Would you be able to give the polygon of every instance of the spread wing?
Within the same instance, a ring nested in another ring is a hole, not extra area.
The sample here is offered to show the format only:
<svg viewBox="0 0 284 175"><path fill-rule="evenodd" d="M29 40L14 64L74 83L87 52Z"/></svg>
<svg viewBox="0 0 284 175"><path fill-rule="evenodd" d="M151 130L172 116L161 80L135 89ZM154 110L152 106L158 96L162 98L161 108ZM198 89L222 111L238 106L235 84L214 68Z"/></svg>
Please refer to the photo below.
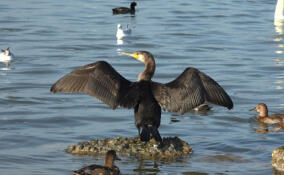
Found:
<svg viewBox="0 0 284 175"><path fill-rule="evenodd" d="M161 107L171 112L178 112L182 114L189 111L198 106L206 101L219 105L226 107L229 109L233 108L233 102L229 96L220 85L207 75L194 68L189 67L178 77L174 80L170 82L165 84L154 82L151 83L152 87L152 92L155 98Z"/></svg>
<svg viewBox="0 0 284 175"><path fill-rule="evenodd" d="M225 91L217 82L207 75L205 73L199 72L199 76L201 80L205 90L206 98L207 101L217 105L223 106L229 108L227 109L232 109L233 107L233 103L230 97Z"/></svg>
<svg viewBox="0 0 284 175"><path fill-rule="evenodd" d="M126 79L122 76L108 63L103 61L92 63L78 68L64 76L55 83L51 87L50 91L54 93L60 92L71 93L86 93L92 96L97 98L103 102L107 104L114 109L118 106L129 108L133 108L137 103L139 96L137 89L136 83L133 83Z"/></svg>

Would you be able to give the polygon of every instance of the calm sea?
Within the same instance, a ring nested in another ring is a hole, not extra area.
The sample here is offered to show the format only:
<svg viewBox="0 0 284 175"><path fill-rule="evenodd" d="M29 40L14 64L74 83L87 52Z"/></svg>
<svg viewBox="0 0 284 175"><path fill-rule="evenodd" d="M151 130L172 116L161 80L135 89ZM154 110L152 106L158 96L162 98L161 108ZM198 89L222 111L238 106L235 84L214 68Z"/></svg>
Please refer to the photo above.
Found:
<svg viewBox="0 0 284 175"><path fill-rule="evenodd" d="M156 59L156 72L153 81L169 82L179 75L187 66L195 67L208 74L222 85L234 101L234 110L229 110L215 105L211 112L205 114L187 113L182 116L163 111L160 132L163 137L177 136L186 141L193 147L194 155L170 163L124 157L117 163L123 174L182 174L186 175L215 174L252 174L265 175L274 173L271 166L271 152L284 143L284 132L259 132L262 127L255 119L256 112L247 111L261 102L267 103L271 112L284 112L284 42L283 27L275 27L273 23L275 0L203 0L199 1L153 0L138 1L136 16L124 15L112 16L111 8L129 5L131 1L71 0L12 0L14 1L2 0L0 4L0 48L4 49L8 47L17 56L10 69L3 69L4 64L0 64L0 174L42 175L61 174L71 174L71 171L93 163L103 164L103 157L79 157L68 154L64 150L68 145L92 139L122 136L123 137L133 137L138 134L134 124L133 111L124 109L112 110L98 100L87 95L59 94L51 94L48 89L58 79L78 66L102 60L109 62L117 71L130 80L135 81L140 71L144 70L144 65L129 57L120 55L120 51L146 50L152 52ZM117 23L134 27L132 36L117 44L115 36Z"/></svg>

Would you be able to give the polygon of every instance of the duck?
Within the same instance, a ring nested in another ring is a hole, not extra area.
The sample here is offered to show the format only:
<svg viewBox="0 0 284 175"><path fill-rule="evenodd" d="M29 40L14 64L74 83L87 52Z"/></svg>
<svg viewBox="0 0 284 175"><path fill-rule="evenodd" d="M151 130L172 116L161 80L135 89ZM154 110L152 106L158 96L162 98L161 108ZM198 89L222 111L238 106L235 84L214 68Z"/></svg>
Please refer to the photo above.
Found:
<svg viewBox="0 0 284 175"><path fill-rule="evenodd" d="M118 40L120 40L125 37L130 35L132 31L132 29L128 27L128 24L125 30L122 29L122 25L120 24L118 24L117 27L117 31L116 36Z"/></svg>
<svg viewBox="0 0 284 175"><path fill-rule="evenodd" d="M14 58L14 56L11 52L9 48L8 46L8 48L4 50L2 49L1 48L0 58L0 62L1 62L5 63L6 67L10 67L9 66L11 62Z"/></svg>
<svg viewBox="0 0 284 175"><path fill-rule="evenodd" d="M104 166L94 164L92 165L87 166L76 171L73 171L72 175L120 175L120 171L118 167L114 165L114 161L116 160L120 160L117 156L115 150L110 150L105 154Z"/></svg>
<svg viewBox="0 0 284 175"><path fill-rule="evenodd" d="M132 2L130 5L130 8L125 7L121 7L113 8L112 10L114 15L119 14L125 14L129 13L131 14L135 14L135 7L137 4L136 2Z"/></svg>
<svg viewBox="0 0 284 175"><path fill-rule="evenodd" d="M280 113L268 115L268 109L266 104L264 103L259 103L257 106L251 109L250 110L250 111L254 110L260 113L257 116L257 120L263 123L272 124L280 124L280 126L283 126L284 124L284 114L280 114Z"/></svg>

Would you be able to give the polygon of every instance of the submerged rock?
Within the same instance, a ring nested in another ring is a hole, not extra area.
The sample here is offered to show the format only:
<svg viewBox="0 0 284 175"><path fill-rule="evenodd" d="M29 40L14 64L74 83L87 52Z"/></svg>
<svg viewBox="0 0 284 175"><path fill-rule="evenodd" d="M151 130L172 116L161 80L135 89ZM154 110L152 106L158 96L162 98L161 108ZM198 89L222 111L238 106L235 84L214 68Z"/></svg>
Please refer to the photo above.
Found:
<svg viewBox="0 0 284 175"><path fill-rule="evenodd" d="M202 162L213 163L218 163L231 162L242 163L247 161L240 156L230 153L226 153L224 154L210 155L204 156L198 159L198 161Z"/></svg>
<svg viewBox="0 0 284 175"><path fill-rule="evenodd" d="M65 150L69 153L81 155L103 155L109 150L115 150L119 155L126 156L133 156L138 158L149 159L163 159L168 160L183 157L192 154L192 148L188 144L188 143L182 140L177 137L173 137L163 138L163 142L164 143L160 144L153 139L148 142L141 142L139 138L126 138L119 137L111 139L109 138L101 140L98 139L84 142L80 142L75 145L71 145Z"/></svg>
<svg viewBox="0 0 284 175"><path fill-rule="evenodd" d="M276 149L272 152L272 166L276 168L279 172L280 171L284 172L284 146L282 146Z"/></svg>

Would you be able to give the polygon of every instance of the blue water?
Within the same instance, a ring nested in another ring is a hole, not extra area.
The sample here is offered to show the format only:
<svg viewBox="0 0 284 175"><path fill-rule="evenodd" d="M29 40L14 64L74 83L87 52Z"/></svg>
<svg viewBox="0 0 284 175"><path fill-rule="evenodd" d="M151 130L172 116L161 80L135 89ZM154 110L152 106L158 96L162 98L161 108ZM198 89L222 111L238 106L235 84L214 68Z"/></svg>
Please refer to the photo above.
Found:
<svg viewBox="0 0 284 175"><path fill-rule="evenodd" d="M9 70L3 69L5 65L0 63L0 174L25 174L30 175L71 174L71 171L93 163L103 164L103 157L80 157L68 154L64 150L68 145L92 139L122 136L123 137L135 137L137 133L134 123L132 110L120 109L112 110L98 100L87 95L59 94L50 94L49 89L52 84L65 74L79 66L101 60L109 62L119 72L131 81L135 81L139 73L144 68L143 64L127 56L119 55L120 51L148 50L156 57L156 73L153 80L166 83L174 79L187 67L195 67L209 75L221 84L234 101L234 110L216 106L208 114L187 113L182 116L163 111L160 132L163 137L177 136L186 141L193 147L194 155L172 162L155 162L151 160L138 160L132 157L123 157L117 164L123 174L272 174L271 159L271 152L283 144L284 137L283 132L257 132L261 127L255 119L256 112L247 111L261 102L267 103L271 112L284 113L284 71L284 29L273 25L273 18L276 1L260 0L233 0L221 1L215 0L193 1L160 0L154 1L138 1L137 12L134 18L129 15L112 15L111 9L120 6L128 6L131 1L85 1L25 0L15 0L13 1L0 1L0 48L4 49L9 47L16 57ZM121 45L117 43L115 36L117 23L124 25L129 24L134 27L131 37L125 39Z"/></svg>

